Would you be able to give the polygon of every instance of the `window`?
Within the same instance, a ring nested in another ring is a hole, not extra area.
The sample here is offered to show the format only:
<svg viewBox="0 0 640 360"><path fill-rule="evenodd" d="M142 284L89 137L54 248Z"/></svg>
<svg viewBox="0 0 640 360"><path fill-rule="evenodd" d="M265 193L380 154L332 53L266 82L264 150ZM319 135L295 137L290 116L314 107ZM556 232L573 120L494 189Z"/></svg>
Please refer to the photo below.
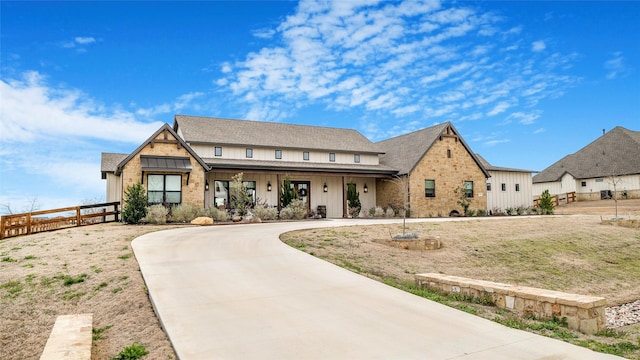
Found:
<svg viewBox="0 0 640 360"><path fill-rule="evenodd" d="M360 163L360 156L359 154L355 154L354 157L354 162L356 163Z"/></svg>
<svg viewBox="0 0 640 360"><path fill-rule="evenodd" d="M491 183L487 183L487 191L491 191Z"/></svg>
<svg viewBox="0 0 640 360"><path fill-rule="evenodd" d="M251 205L255 205L256 203L256 182L254 181L243 181L243 184L251 200Z"/></svg>
<svg viewBox="0 0 640 360"><path fill-rule="evenodd" d="M214 156L218 157L222 156L222 147L215 147L214 150Z"/></svg>
<svg viewBox="0 0 640 360"><path fill-rule="evenodd" d="M451 158L451 150L449 149L447 149L447 158Z"/></svg>
<svg viewBox="0 0 640 360"><path fill-rule="evenodd" d="M473 198L473 181L464 181L464 190L467 198Z"/></svg>
<svg viewBox="0 0 640 360"><path fill-rule="evenodd" d="M581 184L582 187L586 187L587 185L586 181L582 181Z"/></svg>
<svg viewBox="0 0 640 360"><path fill-rule="evenodd" d="M309 159L309 152L305 151L304 153L303 151L303 160L308 161Z"/></svg>
<svg viewBox="0 0 640 360"><path fill-rule="evenodd" d="M520 191L520 186L519 184L515 184L515 191L518 192Z"/></svg>
<svg viewBox="0 0 640 360"><path fill-rule="evenodd" d="M246 148L246 158L252 158L253 156L253 149L251 148Z"/></svg>
<svg viewBox="0 0 640 360"><path fill-rule="evenodd" d="M425 180L425 197L435 197L435 180Z"/></svg>
<svg viewBox="0 0 640 360"><path fill-rule="evenodd" d="M182 175L148 175L148 191L147 195L149 204L170 204L172 205L181 203L181 193Z"/></svg>
<svg viewBox="0 0 640 360"><path fill-rule="evenodd" d="M600 183L598 182L603 182L603 180L601 177L600 179L596 179L595 182Z"/></svg>
<svg viewBox="0 0 640 360"><path fill-rule="evenodd" d="M282 159L282 150L275 150L275 159Z"/></svg>
<svg viewBox="0 0 640 360"><path fill-rule="evenodd" d="M501 184L501 189L502 191L506 191L507 187L506 189L506 184L504 183Z"/></svg>
<svg viewBox="0 0 640 360"><path fill-rule="evenodd" d="M335 162L335 153L329 153L329 161L331 162Z"/></svg>
<svg viewBox="0 0 640 360"><path fill-rule="evenodd" d="M214 207L221 209L225 209L228 205L230 201L229 181L225 180L215 180L214 183Z"/></svg>

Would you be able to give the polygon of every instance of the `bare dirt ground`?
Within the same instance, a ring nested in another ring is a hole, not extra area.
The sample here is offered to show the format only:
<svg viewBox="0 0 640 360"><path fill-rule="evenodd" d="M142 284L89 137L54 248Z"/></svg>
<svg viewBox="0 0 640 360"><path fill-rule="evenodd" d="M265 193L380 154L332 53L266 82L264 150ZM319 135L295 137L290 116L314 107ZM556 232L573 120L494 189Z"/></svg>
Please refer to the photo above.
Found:
<svg viewBox="0 0 640 360"><path fill-rule="evenodd" d="M386 238L402 229L397 227L383 230L379 227L341 228L309 231L310 242L304 242L304 250L319 256L333 256L336 263L355 270L359 267L374 274L412 278L413 273L435 271L458 275L568 291L604 295L612 304L640 298L640 232L636 229L599 225L599 215L612 216L614 208L605 202L574 203L560 208L555 213L588 213L595 216L581 217L568 216L525 219L516 219L416 225L411 224L410 231L440 236L444 244L443 249L430 252L411 252L391 248L369 241L377 237ZM116 224L102 224L0 240L0 359L38 359L58 314L93 313L94 339L91 359L111 359L125 347L135 343L142 344L150 353L144 359L175 359L175 354L153 311L139 268L131 249L131 240L147 232L167 229L175 226L135 226ZM619 201L619 215L640 216L640 200ZM303 234L294 233L297 242ZM627 276L619 276L620 271L626 272Z"/></svg>

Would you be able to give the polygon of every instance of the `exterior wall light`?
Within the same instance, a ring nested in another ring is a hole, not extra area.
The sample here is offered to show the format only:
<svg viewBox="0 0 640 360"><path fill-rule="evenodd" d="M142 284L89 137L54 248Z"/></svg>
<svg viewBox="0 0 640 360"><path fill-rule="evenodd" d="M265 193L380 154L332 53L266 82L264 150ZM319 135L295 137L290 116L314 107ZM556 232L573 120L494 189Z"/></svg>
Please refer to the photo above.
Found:
<svg viewBox="0 0 640 360"><path fill-rule="evenodd" d="M267 190L268 192L272 191L272 186L270 182L270 180L267 185Z"/></svg>
<svg viewBox="0 0 640 360"><path fill-rule="evenodd" d="M328 187L325 181L323 188L323 190L325 193L328 192Z"/></svg>
<svg viewBox="0 0 640 360"><path fill-rule="evenodd" d="M368 193L368 188L366 184L364 186L363 192L364 190L364 193Z"/></svg>
<svg viewBox="0 0 640 360"><path fill-rule="evenodd" d="M205 180L205 191L209 191L209 185L208 180Z"/></svg>

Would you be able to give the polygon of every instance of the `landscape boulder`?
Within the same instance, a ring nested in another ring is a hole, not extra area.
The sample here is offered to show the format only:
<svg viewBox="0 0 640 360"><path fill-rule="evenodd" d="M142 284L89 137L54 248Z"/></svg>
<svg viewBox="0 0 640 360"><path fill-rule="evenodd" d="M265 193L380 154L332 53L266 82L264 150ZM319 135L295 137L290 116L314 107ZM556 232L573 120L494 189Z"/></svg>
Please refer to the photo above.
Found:
<svg viewBox="0 0 640 360"><path fill-rule="evenodd" d="M213 219L209 217L198 217L191 221L191 224L196 225L212 225L213 223Z"/></svg>

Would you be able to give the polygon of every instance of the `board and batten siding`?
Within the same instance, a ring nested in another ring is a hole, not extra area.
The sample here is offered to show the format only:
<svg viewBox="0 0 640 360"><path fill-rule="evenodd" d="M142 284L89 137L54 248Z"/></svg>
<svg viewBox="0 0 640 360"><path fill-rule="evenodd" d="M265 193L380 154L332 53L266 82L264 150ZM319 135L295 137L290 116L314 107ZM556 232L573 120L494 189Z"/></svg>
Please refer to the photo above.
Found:
<svg viewBox="0 0 640 360"><path fill-rule="evenodd" d="M106 173L106 202L121 202L122 198L122 180L120 176L117 176L113 173Z"/></svg>
<svg viewBox="0 0 640 360"><path fill-rule="evenodd" d="M572 175L566 172L561 179L561 181L551 182L533 183L533 196L540 196L545 190L549 190L550 194L553 195L562 194L576 191L576 181Z"/></svg>
<svg viewBox="0 0 640 360"><path fill-rule="evenodd" d="M325 163L348 164L354 164L354 156L358 153L346 152L341 152L329 150L324 151L300 149L288 149L266 148L247 146L220 146L222 149L222 156L217 158L226 159L240 159L270 161L298 162ZM190 147L202 158L215 158L215 145L203 144L194 144ZM360 165L379 165L379 158L377 154L358 154L360 157ZM275 159L275 150L282 150L282 159ZM246 148L251 148L253 153L252 158L248 159L246 153ZM309 160L303 160L303 154L305 151L309 152ZM335 162L331 162L329 156L330 152L335 154Z"/></svg>
<svg viewBox="0 0 640 360"><path fill-rule="evenodd" d="M533 205L533 190L531 172L526 172L488 171L491 176L487 181L487 184L491 184L491 190L487 192L487 210L499 209L503 211L508 208L529 207ZM519 191L516 191L516 184L519 184ZM502 190L502 184L505 184L505 191Z"/></svg>

